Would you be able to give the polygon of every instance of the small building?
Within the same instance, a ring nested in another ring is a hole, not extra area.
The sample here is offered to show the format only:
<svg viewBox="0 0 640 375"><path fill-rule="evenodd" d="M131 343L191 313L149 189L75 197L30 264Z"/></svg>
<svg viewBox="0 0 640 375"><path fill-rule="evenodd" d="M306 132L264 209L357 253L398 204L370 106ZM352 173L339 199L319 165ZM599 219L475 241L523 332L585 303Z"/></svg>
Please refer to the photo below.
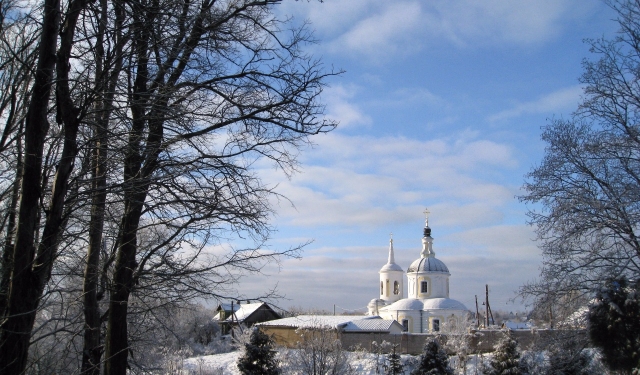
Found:
<svg viewBox="0 0 640 375"><path fill-rule="evenodd" d="M334 333L337 340L346 336L358 335L365 334L369 335L376 334L384 335L395 334L401 334L403 330L403 326L394 320L387 320L377 316L355 316L301 315L296 317L292 317L269 321L256 324L263 332L273 337L277 344L289 347L294 347L301 337L300 330L322 330Z"/></svg>
<svg viewBox="0 0 640 375"><path fill-rule="evenodd" d="M282 317L267 304L263 302L241 304L239 301L238 303L220 304L216 310L217 314L212 319L220 324L223 334L228 334L232 328L242 324L248 328L257 323L264 322L281 318Z"/></svg>

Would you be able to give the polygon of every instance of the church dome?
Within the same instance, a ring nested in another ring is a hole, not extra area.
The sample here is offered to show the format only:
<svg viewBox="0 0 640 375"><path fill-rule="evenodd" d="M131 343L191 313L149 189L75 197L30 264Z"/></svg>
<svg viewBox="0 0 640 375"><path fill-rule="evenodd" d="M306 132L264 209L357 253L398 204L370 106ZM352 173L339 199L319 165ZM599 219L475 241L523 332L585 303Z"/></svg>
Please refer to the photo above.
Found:
<svg viewBox="0 0 640 375"><path fill-rule="evenodd" d="M394 263L387 263L381 268L379 272L399 271L401 272L403 272L403 268L398 265Z"/></svg>
<svg viewBox="0 0 640 375"><path fill-rule="evenodd" d="M424 301L419 299L410 298L406 298L398 301L392 304L385 309L390 310L423 310L424 306Z"/></svg>
<svg viewBox="0 0 640 375"><path fill-rule="evenodd" d="M437 272L449 274L449 271L447 267L443 262L438 259L434 257L418 258L409 266L407 272Z"/></svg>
<svg viewBox="0 0 640 375"><path fill-rule="evenodd" d="M460 302L456 300L448 298L432 298L424 301L424 310L431 309L435 309L456 310L467 310L466 306Z"/></svg>

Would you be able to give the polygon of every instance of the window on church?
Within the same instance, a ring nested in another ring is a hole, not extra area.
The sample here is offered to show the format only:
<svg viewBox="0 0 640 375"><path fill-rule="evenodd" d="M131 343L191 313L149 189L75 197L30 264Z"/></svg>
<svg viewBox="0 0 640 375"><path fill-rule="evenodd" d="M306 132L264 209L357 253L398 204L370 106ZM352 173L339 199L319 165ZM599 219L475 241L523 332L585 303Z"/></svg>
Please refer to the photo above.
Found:
<svg viewBox="0 0 640 375"><path fill-rule="evenodd" d="M390 282L387 278L386 283L386 294L384 294L388 297L389 297L390 283Z"/></svg>
<svg viewBox="0 0 640 375"><path fill-rule="evenodd" d="M398 295L399 293L399 285L398 281L394 281L394 295Z"/></svg>
<svg viewBox="0 0 640 375"><path fill-rule="evenodd" d="M421 284L421 293L428 293L428 282L426 281L422 281Z"/></svg>
<svg viewBox="0 0 640 375"><path fill-rule="evenodd" d="M408 332L409 328L409 321L407 319L403 319L402 322L403 330L404 332Z"/></svg>
<svg viewBox="0 0 640 375"><path fill-rule="evenodd" d="M381 280L380 285L380 294L381 296L384 295L384 284Z"/></svg>
<svg viewBox="0 0 640 375"><path fill-rule="evenodd" d="M436 332L440 331L440 323L439 319L433 319L432 324L432 329L435 333Z"/></svg>

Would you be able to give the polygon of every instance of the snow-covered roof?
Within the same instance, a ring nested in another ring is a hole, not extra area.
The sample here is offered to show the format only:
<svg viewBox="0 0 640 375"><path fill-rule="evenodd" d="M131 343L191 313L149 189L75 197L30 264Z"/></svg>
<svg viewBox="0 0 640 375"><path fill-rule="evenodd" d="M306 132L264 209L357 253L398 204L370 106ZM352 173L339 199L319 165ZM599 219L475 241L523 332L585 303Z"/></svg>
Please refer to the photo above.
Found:
<svg viewBox="0 0 640 375"><path fill-rule="evenodd" d="M534 326L529 322L517 322L507 321L503 323L504 328L507 328L511 330L528 330L532 328Z"/></svg>
<svg viewBox="0 0 640 375"><path fill-rule="evenodd" d="M424 310L431 309L464 310L467 310L466 306L460 302L456 300L448 298L433 298L424 300Z"/></svg>
<svg viewBox="0 0 640 375"><path fill-rule="evenodd" d="M403 329L402 325L395 320L375 319L361 319L359 320L354 320L347 323L342 328L344 332L388 332L392 331L392 327L396 325L396 331L402 331Z"/></svg>
<svg viewBox="0 0 640 375"><path fill-rule="evenodd" d="M234 304L233 307L234 312L233 317L231 314L225 315L224 321L228 321L241 322L252 314L257 310L263 305L266 305L262 302L259 303L239 304ZM221 310L227 311L231 311L231 304L221 304L218 309L220 312L213 317L214 320L220 320Z"/></svg>
<svg viewBox="0 0 640 375"><path fill-rule="evenodd" d="M423 300L412 298L405 298L407 299L402 299L388 306L382 308L382 310L423 310L424 306Z"/></svg>
<svg viewBox="0 0 640 375"><path fill-rule="evenodd" d="M381 308L381 310L393 310L391 311L400 310L467 310L467 308L460 302L456 300L447 298L435 298L425 299L405 298L407 299L402 299L388 306Z"/></svg>
<svg viewBox="0 0 640 375"><path fill-rule="evenodd" d="M257 323L258 326L281 327L304 328L319 328L336 329L341 327L350 322L368 320L383 320L378 316L355 316L311 315L299 315L301 316L272 320L267 322Z"/></svg>

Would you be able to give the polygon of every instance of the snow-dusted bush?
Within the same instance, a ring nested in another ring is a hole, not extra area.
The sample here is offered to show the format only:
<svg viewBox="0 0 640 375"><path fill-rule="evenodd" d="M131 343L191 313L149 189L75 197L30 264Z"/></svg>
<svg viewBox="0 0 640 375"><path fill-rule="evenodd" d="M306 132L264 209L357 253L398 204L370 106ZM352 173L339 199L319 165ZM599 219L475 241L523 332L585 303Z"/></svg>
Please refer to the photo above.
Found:
<svg viewBox="0 0 640 375"><path fill-rule="evenodd" d="M509 332L505 332L505 336L499 341L495 348L495 351L488 365L484 367L483 372L484 375L522 375L527 374L526 363L520 360L520 354L517 341L510 336Z"/></svg>
<svg viewBox="0 0 640 375"><path fill-rule="evenodd" d="M440 346L437 341L434 340L429 342L425 345L423 353L419 357L417 366L411 373L411 375L453 375L454 373L453 369L449 366L449 359L446 353Z"/></svg>
<svg viewBox="0 0 640 375"><path fill-rule="evenodd" d="M275 358L276 354L273 341L269 336L257 329L251 330L250 341L244 345L243 355L238 359L238 368L243 375L278 375L281 373L277 362Z"/></svg>

